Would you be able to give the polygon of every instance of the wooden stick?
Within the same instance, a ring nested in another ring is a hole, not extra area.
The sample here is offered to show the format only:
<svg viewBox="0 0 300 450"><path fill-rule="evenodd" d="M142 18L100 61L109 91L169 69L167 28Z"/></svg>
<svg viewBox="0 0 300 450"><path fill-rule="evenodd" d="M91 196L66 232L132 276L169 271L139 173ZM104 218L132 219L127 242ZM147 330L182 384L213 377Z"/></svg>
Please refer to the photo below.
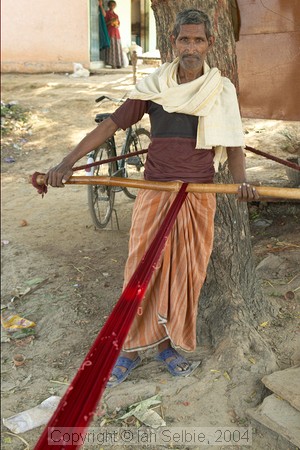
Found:
<svg viewBox="0 0 300 450"><path fill-rule="evenodd" d="M72 176L65 184L96 185L101 185L127 187L142 189L160 190L165 191L178 192L182 186L182 182L178 181L166 182L153 181L133 179L117 177L89 176ZM240 184L209 184L189 183L187 187L187 192L204 193L212 193L237 194ZM293 188L261 186L256 186L256 190L260 196L300 200L300 188ZM44 185L44 175L38 175L36 180L38 185Z"/></svg>

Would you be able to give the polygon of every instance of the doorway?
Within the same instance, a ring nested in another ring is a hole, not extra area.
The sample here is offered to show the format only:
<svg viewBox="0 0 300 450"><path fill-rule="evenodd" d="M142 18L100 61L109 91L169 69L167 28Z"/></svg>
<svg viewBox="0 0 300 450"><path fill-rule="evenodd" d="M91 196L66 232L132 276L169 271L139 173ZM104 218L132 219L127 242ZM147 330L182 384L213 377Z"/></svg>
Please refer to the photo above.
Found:
<svg viewBox="0 0 300 450"><path fill-rule="evenodd" d="M149 0L131 0L131 40L143 48L143 52L149 51L149 10L150 4Z"/></svg>

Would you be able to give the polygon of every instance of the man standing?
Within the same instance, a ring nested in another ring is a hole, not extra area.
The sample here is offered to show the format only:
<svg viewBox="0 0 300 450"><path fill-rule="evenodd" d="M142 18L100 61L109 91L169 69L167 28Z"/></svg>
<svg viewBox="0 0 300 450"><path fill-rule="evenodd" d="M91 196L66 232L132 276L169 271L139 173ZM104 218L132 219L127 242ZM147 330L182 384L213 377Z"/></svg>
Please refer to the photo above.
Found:
<svg viewBox="0 0 300 450"><path fill-rule="evenodd" d="M238 192L238 199L247 201L258 200L256 189L246 183L245 162L242 147L244 143L242 126L235 88L229 80L221 76L218 68L209 68L205 61L206 56L214 43L210 21L206 14L199 10L189 9L177 14L171 40L176 59L171 63L166 63L139 83L124 104L80 142L72 152L56 167L50 170L46 176L47 183L60 188L72 174L72 168L76 161L103 142L119 128L125 129L140 120L145 113L149 114L151 125L151 139L144 174L146 180L166 181L179 180L183 182L204 183L213 183L214 174L221 162L228 158L228 164L235 183L241 183ZM123 350L114 367L108 386L114 386L125 380L131 372L140 362L138 351L157 346L158 352L157 359L165 364L170 373L175 376L188 376L194 368L187 359L177 352L176 347L185 351L194 351L196 346L196 323L199 294L204 281L213 243L214 219L216 203L214 194L204 194L188 193L169 237L162 257L151 280L142 303L141 314L137 315L126 339ZM175 193L141 190L136 199L133 212L129 246L129 254L125 269L124 286L128 282L157 231L159 226L175 196Z"/></svg>

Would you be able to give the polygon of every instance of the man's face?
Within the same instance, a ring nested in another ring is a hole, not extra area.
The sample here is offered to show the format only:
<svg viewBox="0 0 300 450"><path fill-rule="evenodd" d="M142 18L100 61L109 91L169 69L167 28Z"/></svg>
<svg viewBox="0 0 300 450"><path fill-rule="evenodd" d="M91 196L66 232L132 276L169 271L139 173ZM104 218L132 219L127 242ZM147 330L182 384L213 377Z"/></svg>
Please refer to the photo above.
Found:
<svg viewBox="0 0 300 450"><path fill-rule="evenodd" d="M178 37L171 36L171 42L175 53L179 58L181 67L188 71L199 71L203 66L207 53L214 43L214 38L212 37L207 38L205 32L204 24L191 24L187 25L182 25Z"/></svg>

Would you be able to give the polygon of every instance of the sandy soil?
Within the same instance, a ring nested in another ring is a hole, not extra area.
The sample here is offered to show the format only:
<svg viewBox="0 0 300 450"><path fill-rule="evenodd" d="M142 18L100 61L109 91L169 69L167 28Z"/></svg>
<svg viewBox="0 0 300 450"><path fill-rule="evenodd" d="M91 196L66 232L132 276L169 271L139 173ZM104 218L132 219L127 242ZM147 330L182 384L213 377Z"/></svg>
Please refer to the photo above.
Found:
<svg viewBox="0 0 300 450"><path fill-rule="evenodd" d="M94 125L93 118L97 112L114 111L116 104L109 102L98 106L93 102L101 93L121 97L132 89L132 75L122 70L98 74L85 79L77 79L61 74L33 75L3 75L2 80L2 99L5 103L16 101L31 112L30 127L22 129L3 139L1 159L2 167L2 305L8 305L20 315L36 323L35 334L22 339L13 339L4 332L2 338L2 416L7 417L35 406L51 395L62 395L78 368L121 293L123 270L126 259L132 206L133 202L122 193L117 194L116 208L119 222L119 230L115 218L106 230L94 230L88 208L86 187L67 186L63 189L51 189L43 199L28 182L28 176L36 171L44 172L59 161ZM124 421L118 419L130 404L160 393L162 401L160 411L168 426L240 426L249 424L246 409L256 404L250 392L245 393L245 413L236 418L227 402L226 392L230 387L230 380L213 370L218 368L209 366L210 349L198 348L192 359L203 358L203 364L191 377L176 381L152 359L153 352L144 353L142 366L135 370L127 382L104 395L105 414L95 418L94 425L123 425ZM280 205L262 203L249 208L253 238L253 251L257 264L272 254L279 265L275 269L263 264L259 272L264 292L274 306L275 316L273 321L261 330L276 353L281 369L297 363L296 345L297 327L296 311L299 304L299 265L300 251L299 228L299 204L285 203ZM248 145L284 158L291 156L285 149L287 142L282 132L299 129L299 123L245 119L244 123ZM277 164L247 153L248 179L275 186L291 186L285 170ZM28 442L28 448L19 438L6 434L7 430L3 427L2 448L6 450L32 449L43 427L27 432L20 436ZM251 448L255 450L293 447L256 427ZM15 353L21 353L26 357L25 365L16 368L11 361ZM294 291L296 298L288 300L283 295L288 291ZM14 157L15 163L4 162L6 157ZM244 445L226 448L250 448Z"/></svg>

